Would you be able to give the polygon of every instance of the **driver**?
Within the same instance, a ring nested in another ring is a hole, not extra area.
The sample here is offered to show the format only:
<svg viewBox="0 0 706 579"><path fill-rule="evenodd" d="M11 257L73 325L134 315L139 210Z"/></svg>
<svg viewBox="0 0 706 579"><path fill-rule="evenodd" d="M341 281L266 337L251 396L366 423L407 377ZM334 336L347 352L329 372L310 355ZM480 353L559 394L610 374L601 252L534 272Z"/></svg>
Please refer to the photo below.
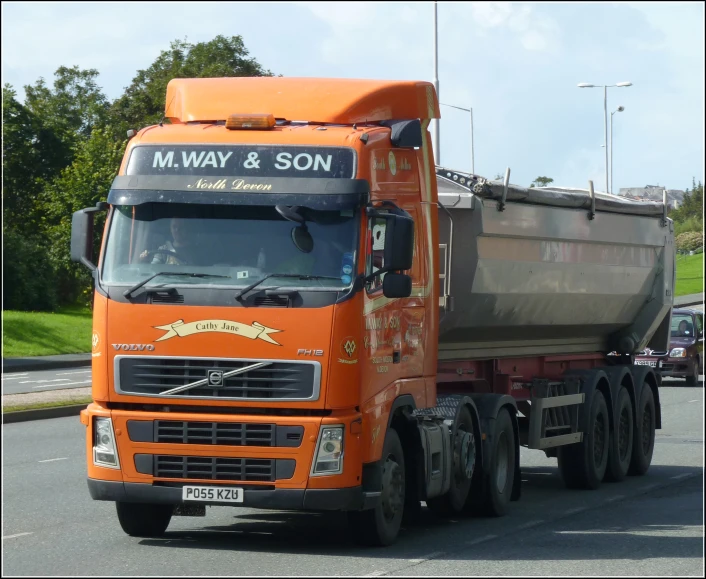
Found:
<svg viewBox="0 0 706 579"><path fill-rule="evenodd" d="M157 264L182 265L193 264L193 253L194 245L192 237L188 232L188 220L183 218L172 218L170 225L170 229L173 241L168 241L155 251L144 250L140 255L140 261L144 262L148 261L150 255L154 255L150 263Z"/></svg>
<svg viewBox="0 0 706 579"><path fill-rule="evenodd" d="M687 336L691 335L691 327L689 323L685 320L681 320L679 323L678 330L680 335L683 336Z"/></svg>

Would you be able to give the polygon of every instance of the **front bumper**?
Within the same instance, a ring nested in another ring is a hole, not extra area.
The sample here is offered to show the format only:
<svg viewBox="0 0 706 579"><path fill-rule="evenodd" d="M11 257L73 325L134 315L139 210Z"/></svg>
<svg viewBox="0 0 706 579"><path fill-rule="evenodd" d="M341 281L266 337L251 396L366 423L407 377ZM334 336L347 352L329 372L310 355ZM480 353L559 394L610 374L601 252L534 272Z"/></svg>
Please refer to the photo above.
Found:
<svg viewBox="0 0 706 579"><path fill-rule="evenodd" d="M339 511L361 510L375 507L381 493L366 493L359 487L336 489L244 489L243 494L243 503L234 504L217 502L201 502L188 504L206 504L216 506L233 506L250 508L286 510ZM183 504L181 486L160 486L149 484L99 480L87 478L89 491L94 500L137 503ZM238 486L236 485L217 485L221 486Z"/></svg>
<svg viewBox="0 0 706 579"><path fill-rule="evenodd" d="M685 378L691 375L693 361L689 358L668 358L670 359L663 360L660 371L663 377L678 378Z"/></svg>

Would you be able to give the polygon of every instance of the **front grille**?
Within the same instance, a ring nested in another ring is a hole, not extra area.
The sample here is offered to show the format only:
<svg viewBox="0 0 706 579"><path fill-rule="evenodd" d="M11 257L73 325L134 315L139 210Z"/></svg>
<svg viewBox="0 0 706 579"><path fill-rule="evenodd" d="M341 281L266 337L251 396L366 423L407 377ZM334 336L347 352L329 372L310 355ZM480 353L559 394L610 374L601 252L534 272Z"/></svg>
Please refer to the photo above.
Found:
<svg viewBox="0 0 706 579"><path fill-rule="evenodd" d="M665 351L649 351L649 354L647 351L643 351L638 354L638 355L643 356L649 356L658 357L665 356L669 353Z"/></svg>
<svg viewBox="0 0 706 579"><path fill-rule="evenodd" d="M253 459L208 457L156 455L154 459L155 477L163 478L231 480L270 482L275 480L275 461L271 459Z"/></svg>
<svg viewBox="0 0 706 579"><path fill-rule="evenodd" d="M150 396L189 398L275 400L316 400L319 394L320 374L320 364L316 362L304 362L194 358L189 359L181 358L142 356L136 357L116 356L116 390L120 393ZM190 384L194 386L177 392L166 394L169 390ZM228 374L254 365L260 365L230 376Z"/></svg>
<svg viewBox="0 0 706 579"><path fill-rule="evenodd" d="M270 482L292 478L297 462L293 459L264 459L163 455L136 454L134 457L136 470L141 473L152 475L157 478L214 480L225 481L262 482Z"/></svg>
<svg viewBox="0 0 706 579"><path fill-rule="evenodd" d="M202 444L217 445L255 446L274 446L276 429L275 424L190 422L157 420L155 424L155 442L162 443Z"/></svg>

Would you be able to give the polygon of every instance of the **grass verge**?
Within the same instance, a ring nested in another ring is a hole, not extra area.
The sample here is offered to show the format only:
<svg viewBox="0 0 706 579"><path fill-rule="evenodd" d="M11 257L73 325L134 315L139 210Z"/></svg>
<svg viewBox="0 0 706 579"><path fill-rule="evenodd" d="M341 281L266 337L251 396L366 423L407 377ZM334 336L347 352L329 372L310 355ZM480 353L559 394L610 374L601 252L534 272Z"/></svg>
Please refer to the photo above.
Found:
<svg viewBox="0 0 706 579"><path fill-rule="evenodd" d="M37 312L3 311L3 357L26 357L86 353L91 351L92 321L92 313L89 308L74 306L60 308L56 313Z"/></svg>
<svg viewBox="0 0 706 579"><path fill-rule="evenodd" d="M676 259L676 279L675 296L680 296L701 293L704 291L703 277L703 253L690 256L682 256L678 255Z"/></svg>
<svg viewBox="0 0 706 579"><path fill-rule="evenodd" d="M87 397L48 402L40 402L16 405L2 407L2 414L13 412L46 408L80 405L89 405L92 401L92 397Z"/></svg>

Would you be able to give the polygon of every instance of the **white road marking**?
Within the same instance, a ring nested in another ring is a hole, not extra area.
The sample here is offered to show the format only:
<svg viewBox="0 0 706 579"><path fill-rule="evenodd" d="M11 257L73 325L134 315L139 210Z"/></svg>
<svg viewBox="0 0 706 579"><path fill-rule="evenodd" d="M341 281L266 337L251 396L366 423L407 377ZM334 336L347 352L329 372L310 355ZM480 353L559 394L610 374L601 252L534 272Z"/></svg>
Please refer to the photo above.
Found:
<svg viewBox="0 0 706 579"><path fill-rule="evenodd" d="M67 460L68 457L61 457L63 458L58 458L48 459L37 461L40 463L52 462L54 461Z"/></svg>
<svg viewBox="0 0 706 579"><path fill-rule="evenodd" d="M689 403L699 402L701 400L696 399L698 400L690 400Z"/></svg>
<svg viewBox="0 0 706 579"><path fill-rule="evenodd" d="M34 534L31 532L25 532L23 533L18 533L13 535L5 536L4 535L3 540L8 539L16 538L19 537Z"/></svg>
<svg viewBox="0 0 706 579"><path fill-rule="evenodd" d="M362 576L364 577L376 577L384 575L389 572L380 570L379 571L375 571L365 575Z"/></svg>
<svg viewBox="0 0 706 579"><path fill-rule="evenodd" d="M536 526L544 522L544 520L534 520L518 526L515 528L519 530L526 529Z"/></svg>
<svg viewBox="0 0 706 579"><path fill-rule="evenodd" d="M588 509L586 508L588 507L578 507L580 508L576 508L568 510L564 512L564 516L568 516L580 513Z"/></svg>
<svg viewBox="0 0 706 579"><path fill-rule="evenodd" d="M676 480L687 477L691 476L692 473L682 473L682 474L669 477L673 480Z"/></svg>
<svg viewBox="0 0 706 579"><path fill-rule="evenodd" d="M90 385L92 381L85 381L83 382L71 382L59 384L49 384L38 386L33 386L32 389L50 388L58 386L62 387L66 386L83 385Z"/></svg>
<svg viewBox="0 0 706 579"><path fill-rule="evenodd" d="M68 382L69 380L70 379L65 379L61 378L63 379L43 380L28 380L19 382L20 384L33 383L38 383L36 384L42 383L63 382Z"/></svg>
<svg viewBox="0 0 706 579"><path fill-rule="evenodd" d="M83 370L85 371L68 372L60 373L55 374L57 375L63 375L82 374L89 373L92 371L90 370Z"/></svg>
<svg viewBox="0 0 706 579"><path fill-rule="evenodd" d="M425 562L429 560L434 559L446 554L445 552L433 552L421 558L409 559L407 562L417 564Z"/></svg>
<svg viewBox="0 0 706 579"><path fill-rule="evenodd" d="M29 374L25 373L21 373L23 374L16 374L4 375L2 376L2 380L11 379L22 378L27 376Z"/></svg>
<svg viewBox="0 0 706 579"><path fill-rule="evenodd" d="M475 540L466 541L465 544L469 546L475 545L498 537L497 536L497 535L490 534L492 535L488 535L474 539Z"/></svg>
<svg viewBox="0 0 706 579"><path fill-rule="evenodd" d="M615 495L617 496L610 497L604 500L603 503L606 504L614 502L625 498L625 495Z"/></svg>

